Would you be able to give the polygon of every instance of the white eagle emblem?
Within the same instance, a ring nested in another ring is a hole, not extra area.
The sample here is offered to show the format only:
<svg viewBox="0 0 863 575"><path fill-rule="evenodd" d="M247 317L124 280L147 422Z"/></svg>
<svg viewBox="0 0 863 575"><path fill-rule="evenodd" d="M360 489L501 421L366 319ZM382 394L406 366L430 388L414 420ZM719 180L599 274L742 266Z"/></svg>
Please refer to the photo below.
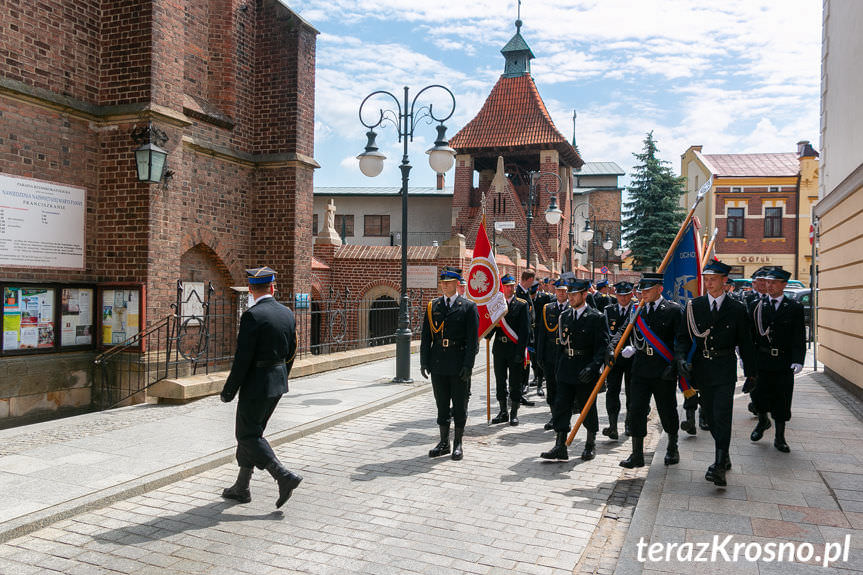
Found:
<svg viewBox="0 0 863 575"><path fill-rule="evenodd" d="M489 288L489 284L488 277L484 271L478 269L471 279L470 285L473 292L482 294L486 292Z"/></svg>

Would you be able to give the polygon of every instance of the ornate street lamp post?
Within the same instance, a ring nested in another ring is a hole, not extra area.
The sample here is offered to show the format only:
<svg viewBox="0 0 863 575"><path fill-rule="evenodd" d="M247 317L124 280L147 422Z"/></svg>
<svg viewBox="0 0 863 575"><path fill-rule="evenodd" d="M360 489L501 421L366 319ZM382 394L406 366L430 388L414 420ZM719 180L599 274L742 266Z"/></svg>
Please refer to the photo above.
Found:
<svg viewBox="0 0 863 575"><path fill-rule="evenodd" d="M527 221L527 244L526 248L527 268L531 268L530 252L531 254L531 226L533 218L533 205L535 201L536 185L536 181L542 176L547 175L554 176L558 181L558 191L563 187L563 181L557 173L549 172L531 171L529 174L529 194L526 217ZM557 192L551 194L550 202L545 214L545 218L548 224L553 225L557 225L561 219L562 213L557 204ZM546 192L548 190L546 184Z"/></svg>
<svg viewBox="0 0 863 575"><path fill-rule="evenodd" d="M591 213L590 206L588 201L582 201L572 211L570 222L570 255L572 255L574 245L574 224L578 211L582 208L586 208L584 229L581 231L581 235L587 243L588 250L591 250L592 240L594 236L594 231L590 225L590 219ZM591 279L593 279L593 258L590 259L591 269ZM592 254L588 251L589 258ZM596 222L596 218L594 214L594 222ZM573 268L571 262L569 267Z"/></svg>
<svg viewBox="0 0 863 575"><path fill-rule="evenodd" d="M364 152L357 156L361 172L368 177L375 177L381 173L386 156L378 150L375 142L376 134L373 129L389 121L397 130L399 141L403 143L403 157L400 166L402 177L402 227L401 290L398 329L396 333L396 373L393 383L408 383L412 381L410 374L410 349L411 333L409 313L409 300L407 291L408 229L408 183L411 167L408 157L408 142L413 141L415 126L422 120L438 122L436 144L427 151L431 168L438 173L444 173L453 167L455 151L449 147L445 136L446 128L443 123L453 115L455 108L455 97L449 89L441 85L433 84L422 89L410 101L408 86L404 87L403 105L396 96L387 91L380 90L370 93L362 102L359 109L359 118L362 125L369 129L367 133L368 141ZM431 104L416 107L418 99L423 93L432 89L443 90L452 100L448 115L437 117ZM380 108L374 121L366 122L363 118L363 109L367 102L375 96L390 97L395 103L395 109Z"/></svg>

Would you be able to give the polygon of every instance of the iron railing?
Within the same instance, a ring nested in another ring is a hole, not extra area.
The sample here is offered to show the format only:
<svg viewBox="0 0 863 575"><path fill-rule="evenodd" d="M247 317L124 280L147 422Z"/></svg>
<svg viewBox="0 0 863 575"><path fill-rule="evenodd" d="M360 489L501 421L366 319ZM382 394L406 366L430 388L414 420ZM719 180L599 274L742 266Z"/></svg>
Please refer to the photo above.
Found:
<svg viewBox="0 0 863 575"><path fill-rule="evenodd" d="M94 401L99 408L108 408L130 400L163 379L229 370L233 359L240 316L247 308L248 294L236 292L216 296L211 282L200 292L184 289L183 281L177 281L176 301L171 304L171 313L138 334L100 354L94 361ZM396 295L379 297L373 300L353 297L349 289L339 291L331 290L327 299L313 300L293 294L276 294L277 300L294 310L297 328L298 343L297 358L313 355L319 355L394 343L398 325L399 303ZM419 339L423 311L421 290L409 292L409 314L414 339Z"/></svg>

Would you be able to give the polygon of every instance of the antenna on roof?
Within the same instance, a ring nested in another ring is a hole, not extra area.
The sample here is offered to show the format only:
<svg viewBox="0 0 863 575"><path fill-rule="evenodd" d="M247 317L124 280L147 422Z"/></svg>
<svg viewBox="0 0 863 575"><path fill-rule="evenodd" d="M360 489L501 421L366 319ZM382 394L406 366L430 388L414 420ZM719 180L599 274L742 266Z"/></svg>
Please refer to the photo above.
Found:
<svg viewBox="0 0 863 575"><path fill-rule="evenodd" d="M521 4L521 0L518 0L518 8L517 19L515 23L518 32L520 32L520 28L522 24L521 18L520 16Z"/></svg>
<svg viewBox="0 0 863 575"><path fill-rule="evenodd" d="M573 130L572 143L573 147L576 147L576 122L577 114L575 109L573 109L573 114L572 118L573 122Z"/></svg>

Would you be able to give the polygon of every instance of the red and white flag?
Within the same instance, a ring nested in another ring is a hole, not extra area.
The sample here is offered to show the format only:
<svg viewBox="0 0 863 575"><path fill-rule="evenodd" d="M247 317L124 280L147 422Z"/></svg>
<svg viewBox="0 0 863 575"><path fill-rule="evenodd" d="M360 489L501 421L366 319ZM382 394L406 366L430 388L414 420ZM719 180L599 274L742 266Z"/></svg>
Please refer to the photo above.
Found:
<svg viewBox="0 0 863 575"><path fill-rule="evenodd" d="M485 218L484 216L478 229L472 258L467 277L467 296L478 305L479 322L478 337L483 338L507 312L507 303L503 294L500 290L500 279L498 269L485 228Z"/></svg>

